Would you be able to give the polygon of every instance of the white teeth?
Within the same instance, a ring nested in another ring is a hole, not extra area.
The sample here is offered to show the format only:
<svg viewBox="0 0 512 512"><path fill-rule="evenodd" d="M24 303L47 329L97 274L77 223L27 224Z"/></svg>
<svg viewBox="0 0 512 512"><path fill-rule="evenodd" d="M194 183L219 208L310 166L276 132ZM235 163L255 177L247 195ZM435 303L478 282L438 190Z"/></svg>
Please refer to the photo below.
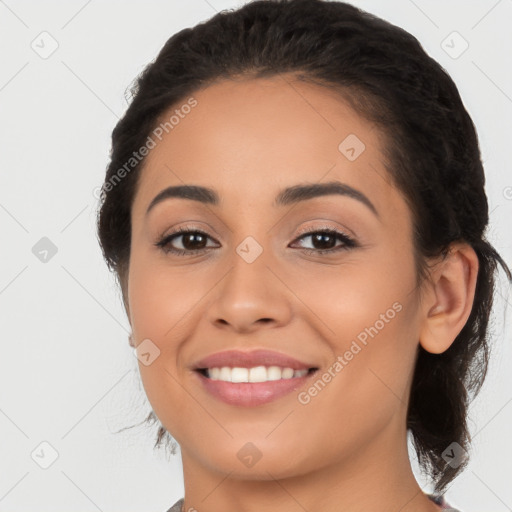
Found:
<svg viewBox="0 0 512 512"><path fill-rule="evenodd" d="M308 373L308 369L298 370L294 370L288 367L284 368L277 366L272 366L268 367L262 366L252 368L230 367L218 367L207 369L208 377L214 380L219 380L236 383L245 382L249 382L253 383L302 377Z"/></svg>

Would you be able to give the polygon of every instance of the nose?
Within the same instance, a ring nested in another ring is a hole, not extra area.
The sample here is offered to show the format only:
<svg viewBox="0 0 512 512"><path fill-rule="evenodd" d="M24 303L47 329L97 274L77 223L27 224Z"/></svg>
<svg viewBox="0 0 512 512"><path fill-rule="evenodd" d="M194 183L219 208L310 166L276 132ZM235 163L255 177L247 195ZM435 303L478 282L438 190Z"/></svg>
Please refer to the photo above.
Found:
<svg viewBox="0 0 512 512"><path fill-rule="evenodd" d="M208 319L217 327L243 333L247 333L263 328L269 328L282 326L289 322L292 314L292 306L290 301L293 296L280 276L276 266L271 264L264 251L254 261L249 262L236 252L231 261L231 267L215 288L215 292L210 303L208 311Z"/></svg>

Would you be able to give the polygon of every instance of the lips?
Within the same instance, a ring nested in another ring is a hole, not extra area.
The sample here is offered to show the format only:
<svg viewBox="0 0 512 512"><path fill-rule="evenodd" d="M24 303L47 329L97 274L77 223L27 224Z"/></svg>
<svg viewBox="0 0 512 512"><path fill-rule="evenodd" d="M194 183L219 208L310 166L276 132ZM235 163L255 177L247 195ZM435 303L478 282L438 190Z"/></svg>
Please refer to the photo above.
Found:
<svg viewBox="0 0 512 512"><path fill-rule="evenodd" d="M291 356L274 351L262 349L249 351L231 350L215 353L195 362L192 368L196 376L197 381L208 394L223 402L233 406L240 406L251 407L263 405L291 394L307 384L317 372L318 365L299 360ZM218 370L225 367L236 368L277 367L295 370L296 371L305 370L305 375L289 377L282 376L280 380L266 380L262 382L232 382L210 378L209 373L210 369L214 368Z"/></svg>
<svg viewBox="0 0 512 512"><path fill-rule="evenodd" d="M200 360L193 364L193 370L203 370L209 368L231 367L250 368L261 366L276 366L292 368L294 370L304 370L317 369L316 364L304 362L290 356L273 351L259 349L247 352L236 350L231 350L215 353Z"/></svg>

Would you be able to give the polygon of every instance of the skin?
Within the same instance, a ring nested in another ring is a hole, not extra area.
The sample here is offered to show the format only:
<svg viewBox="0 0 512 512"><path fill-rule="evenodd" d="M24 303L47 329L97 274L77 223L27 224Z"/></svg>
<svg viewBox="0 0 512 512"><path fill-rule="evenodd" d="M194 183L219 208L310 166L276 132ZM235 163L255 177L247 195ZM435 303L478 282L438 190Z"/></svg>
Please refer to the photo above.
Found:
<svg viewBox="0 0 512 512"><path fill-rule="evenodd" d="M412 473L406 445L406 410L418 345L437 354L448 349L468 318L474 294L478 261L472 248L458 243L447 260L434 262L431 281L418 289L413 254L411 213L400 191L394 187L384 167L382 133L327 89L282 75L273 78L220 81L192 95L199 103L148 155L132 208L132 240L127 287L127 309L136 345L149 338L161 352L149 366L139 363L142 382L154 412L181 447L185 488L185 508L211 512L279 510L283 512L312 511L432 512L440 509L421 490ZM324 373L361 333L397 303L401 309L308 404L299 403L297 391L259 407L237 407L220 402L205 391L190 366L198 359L225 349L272 349L310 363ZM368 196L379 215L356 199L338 195L319 197L293 205L273 207L274 198L283 187L339 180ZM214 187L222 200L217 207L178 197L161 201L146 215L149 203L165 187L186 184ZM304 250L342 246L342 241L317 244L311 235L300 239L299 228L327 228L352 236L359 246L327 254L307 254ZM179 235L172 242L175 248L205 248L201 254L180 256L165 252L154 244L180 226L202 231L210 237L198 243ZM250 265L235 250L248 235L254 238L264 251ZM365 143L365 150L352 162L337 147L351 133ZM253 467L246 467L236 455L247 442L254 443L262 457Z"/></svg>

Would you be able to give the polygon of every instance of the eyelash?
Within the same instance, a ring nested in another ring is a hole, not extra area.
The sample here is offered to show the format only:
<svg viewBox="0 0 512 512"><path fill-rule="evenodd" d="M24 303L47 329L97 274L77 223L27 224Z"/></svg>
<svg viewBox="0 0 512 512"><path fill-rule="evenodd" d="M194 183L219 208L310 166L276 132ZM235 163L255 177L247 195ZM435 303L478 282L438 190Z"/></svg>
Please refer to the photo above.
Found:
<svg viewBox="0 0 512 512"><path fill-rule="evenodd" d="M353 248L359 245L350 237L344 233L338 231L331 228L316 228L313 230L307 230L301 232L295 241L316 234L328 234L334 236L343 242L343 245L329 249L302 249L305 253L317 255L320 254L331 254L336 252ZM161 238L155 245L164 251L164 253L172 253L178 256L182 256L191 255L203 252L207 248L187 250L172 248L169 243L175 238L188 234L197 234L211 238L207 233L199 230L187 227L181 227L171 233Z"/></svg>

